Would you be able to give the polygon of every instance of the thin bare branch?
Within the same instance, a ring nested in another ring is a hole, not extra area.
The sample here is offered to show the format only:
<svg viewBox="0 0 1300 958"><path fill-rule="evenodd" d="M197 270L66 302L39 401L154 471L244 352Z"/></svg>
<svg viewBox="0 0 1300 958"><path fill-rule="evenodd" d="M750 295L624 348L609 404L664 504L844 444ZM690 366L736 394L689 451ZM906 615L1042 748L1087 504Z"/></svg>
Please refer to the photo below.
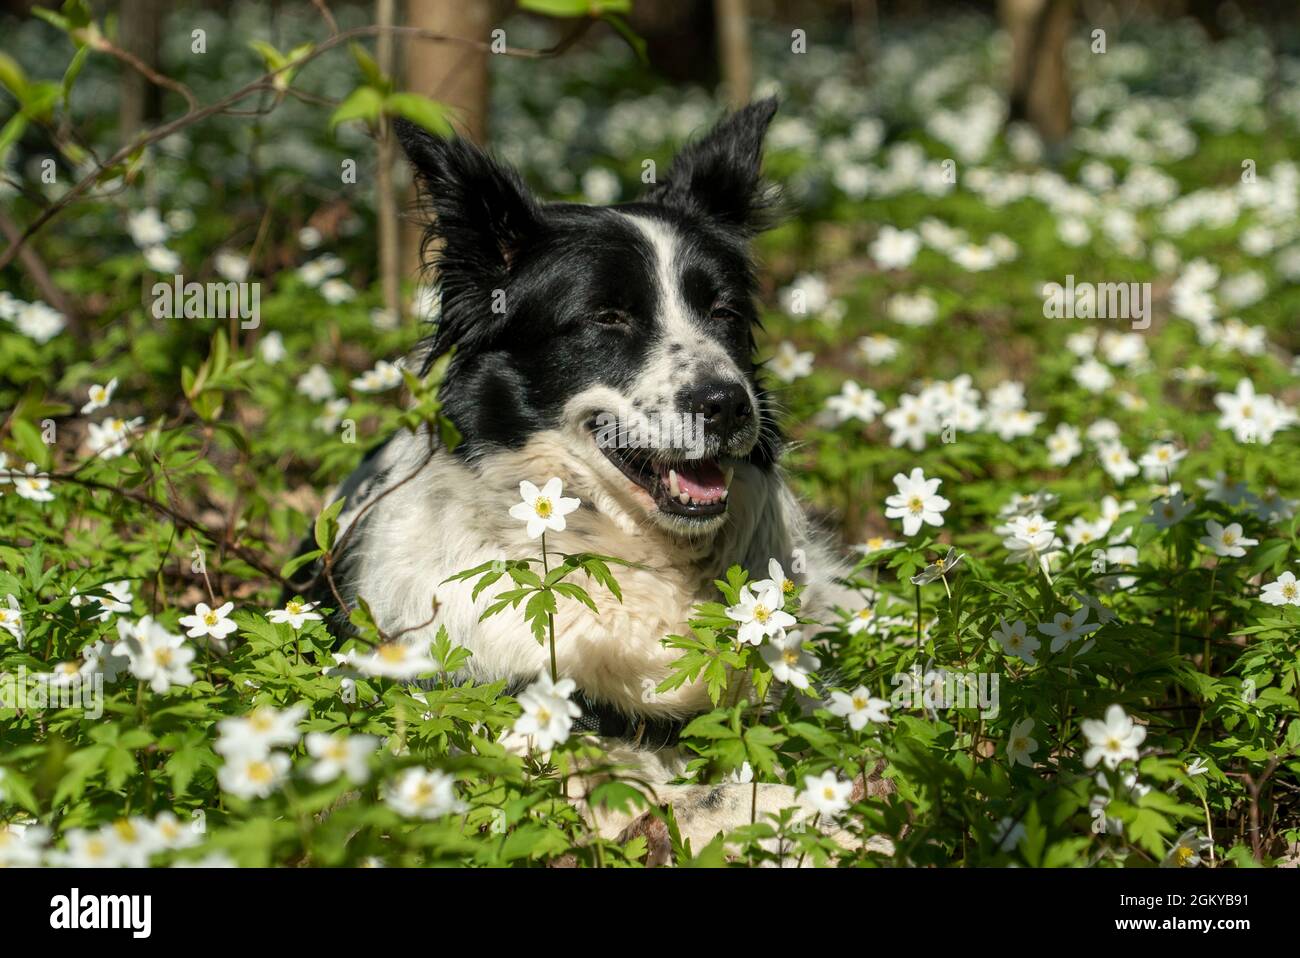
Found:
<svg viewBox="0 0 1300 958"><path fill-rule="evenodd" d="M369 25L337 33L294 60L264 75L205 107L193 107L181 116L137 137L134 141L123 146L93 171L75 184L58 200L47 207L0 253L0 270L8 266L31 237L92 187L106 169L126 161L140 150L210 116L231 113L234 106L251 95L266 89L274 89L275 78L287 70L300 68L328 51L361 37L376 36L386 32L426 41L468 46L491 52L491 44L464 38L448 36L419 28L402 26L383 27ZM592 21L584 20L555 46L543 49L506 47L498 54L529 59L545 59L561 54L579 40L590 27Z"/></svg>

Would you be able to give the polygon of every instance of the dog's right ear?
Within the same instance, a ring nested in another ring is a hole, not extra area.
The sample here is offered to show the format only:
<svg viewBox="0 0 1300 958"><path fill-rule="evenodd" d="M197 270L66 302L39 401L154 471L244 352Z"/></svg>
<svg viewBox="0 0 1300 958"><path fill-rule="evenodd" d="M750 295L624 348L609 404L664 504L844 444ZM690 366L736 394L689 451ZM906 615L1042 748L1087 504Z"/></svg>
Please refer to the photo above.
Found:
<svg viewBox="0 0 1300 958"><path fill-rule="evenodd" d="M394 121L394 132L411 163L423 204L430 214L421 251L427 265L436 265L441 293L441 311L430 360L455 345L468 348L485 344L499 331L504 316L497 304L517 255L540 225L539 206L515 171L496 162L478 147L463 138L443 139L400 117Z"/></svg>

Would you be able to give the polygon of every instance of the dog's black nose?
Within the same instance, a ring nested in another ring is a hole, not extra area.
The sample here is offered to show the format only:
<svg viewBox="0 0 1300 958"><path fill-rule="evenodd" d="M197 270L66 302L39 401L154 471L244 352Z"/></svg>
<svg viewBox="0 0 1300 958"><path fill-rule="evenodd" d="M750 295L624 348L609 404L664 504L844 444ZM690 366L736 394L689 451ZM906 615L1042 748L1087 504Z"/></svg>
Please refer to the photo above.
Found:
<svg viewBox="0 0 1300 958"><path fill-rule="evenodd" d="M704 417L705 427L725 438L745 424L752 412L749 395L743 384L733 381L713 381L685 390L682 396L683 403L688 413Z"/></svg>

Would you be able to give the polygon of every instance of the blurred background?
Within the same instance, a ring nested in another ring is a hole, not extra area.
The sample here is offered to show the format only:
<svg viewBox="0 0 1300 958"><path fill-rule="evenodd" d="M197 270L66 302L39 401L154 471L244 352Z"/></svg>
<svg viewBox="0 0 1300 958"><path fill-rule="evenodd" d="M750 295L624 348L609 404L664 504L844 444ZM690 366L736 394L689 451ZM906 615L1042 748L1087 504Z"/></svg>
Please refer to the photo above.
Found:
<svg viewBox="0 0 1300 958"><path fill-rule="evenodd" d="M862 446L844 444L825 403L848 377L891 397L923 381L973 373L980 388L1044 377L1033 401L1048 415L1136 417L1175 373L1138 381L1121 361L1076 399L1065 325L1045 326L1041 287L1066 275L1154 283L1157 322L1142 350L1202 390L1258 351L1266 329L1277 354L1255 372L1258 383L1289 368L1296 348L1300 245L1295 162L1300 135L1300 15L1294 2L1007 0L997 3L861 0L524 0L224 3L139 1L53 4L0 2L4 92L0 97L0 226L10 247L0 255L0 336L0 408L46 391L70 393L119 373L139 413L176 422L192 414L178 374L203 363L222 322L159 323L146 316L147 289L160 276L261 282L263 324L256 330L226 329L232 353L273 358L275 375L250 372L252 402L226 405L241 431L266 439L275 471L248 479L310 513L321 483L338 478L394 425L393 402L344 384L414 345L437 302L419 283L419 229L409 177L387 130L392 116L405 113L437 130L458 129L516 166L543 197L609 204L638 196L648 161L663 170L677 148L736 104L775 92L782 104L768 141L767 173L784 188L789 216L760 240L765 359L780 380L798 446L792 464L804 491L833 512L853 541L885 527L862 505L876 476L904 464L877 423ZM1202 256L1215 264L1217 321L1192 297L1173 297L1179 275ZM360 424L358 442L321 443L345 417ZM267 79L304 50L308 60ZM39 227L16 253L13 237Z"/></svg>
<svg viewBox="0 0 1300 958"><path fill-rule="evenodd" d="M1005 0L979 3L924 0L624 0L610 3L561 0L407 0L245 3L124 0L89 6L115 32L118 45L145 66L186 84L205 104L256 78L268 65L259 43L284 52L336 29L388 24L531 51L562 45L562 54L540 61L398 34L361 39L396 85L444 104L456 128L520 166L536 187L550 194L606 202L635 194L642 156L661 157L723 109L775 91L786 100L772 142L800 202L827 203L835 192L869 193L860 163L915 130L966 162L981 162L1004 130L1012 147L1057 165L1069 159L1068 146L1097 152L1099 134L1119 156L1123 130L1157 122L1176 140L1166 109L1176 104L1215 130L1260 128L1262 107L1269 103L1293 117L1300 111L1300 11L1288 0L1219 3L1214 0ZM321 120L357 86L343 52L308 63L294 79L295 95L260 118L216 117L156 145L166 160L141 174L141 185L156 196L178 180L184 201L221 211L204 232L222 242L253 233L269 205L284 237L307 225L331 240L366 235L391 189L410 199L406 174L381 135L377 151L360 123L331 128ZM175 113L176 94L110 58L89 58L67 111L82 145L108 150ZM5 52L36 76L68 61L75 44L34 13L58 4L3 0L0 11ZM405 281L417 266L417 233L409 226L397 237L387 225L378 238ZM6 154L8 196L27 165L49 153L31 130ZM263 268L288 265L291 257L270 237L261 251ZM337 169L346 157L358 161L363 190L338 182ZM204 35L204 52L194 52L195 30ZM608 10L605 20L573 15ZM390 287L388 308L400 308Z"/></svg>

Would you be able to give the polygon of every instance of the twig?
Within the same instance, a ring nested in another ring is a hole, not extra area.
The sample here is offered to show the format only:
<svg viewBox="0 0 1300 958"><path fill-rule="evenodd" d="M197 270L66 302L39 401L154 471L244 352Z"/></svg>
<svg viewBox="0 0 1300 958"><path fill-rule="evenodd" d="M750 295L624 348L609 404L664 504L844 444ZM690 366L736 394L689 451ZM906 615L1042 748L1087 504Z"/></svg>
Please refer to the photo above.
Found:
<svg viewBox="0 0 1300 958"><path fill-rule="evenodd" d="M23 268L31 278L44 300L64 315L76 332L81 332L77 316L70 300L55 282L38 253L30 246L22 246L18 253ZM0 207L0 230L11 244L18 241L21 234L17 226L4 210Z"/></svg>
<svg viewBox="0 0 1300 958"><path fill-rule="evenodd" d="M332 36L338 34L338 26L336 21L324 0L312 0L312 4L320 13L322 17L326 22Z"/></svg>
<svg viewBox="0 0 1300 958"><path fill-rule="evenodd" d="M101 35L91 42L91 47L105 53L127 64L154 84L170 90L182 96L186 101L190 112L197 110L200 104L198 98L186 84L159 73L150 67L134 54L117 46Z"/></svg>
<svg viewBox="0 0 1300 958"><path fill-rule="evenodd" d="M200 533L214 542L219 541L221 537L201 523L148 496L120 487L82 478L74 474L52 474L43 477L52 481L69 483L89 489L109 492L147 507L186 529ZM243 545L232 544L232 551L240 558L262 574L286 587L292 588L292 583L280 576L278 571L267 566L257 553Z"/></svg>
<svg viewBox="0 0 1300 958"><path fill-rule="evenodd" d="M274 89L274 79L285 70L298 69L325 53L343 44L362 37L375 36L387 32L416 39L469 46L482 51L492 51L491 44L471 39L450 36L421 28L404 26L381 27L370 25L337 33L289 63L267 73L206 107L193 106L182 116L138 137L132 142L120 148L102 164L75 184L61 197L42 211L0 254L0 270L9 265L30 238L91 187L106 169L123 162L139 150L192 124L217 114L230 113L233 106L247 97L264 89ZM547 59L563 53L587 32L593 20L584 21L553 47L542 49L506 47L499 54L528 59ZM278 97L272 107L284 97Z"/></svg>

